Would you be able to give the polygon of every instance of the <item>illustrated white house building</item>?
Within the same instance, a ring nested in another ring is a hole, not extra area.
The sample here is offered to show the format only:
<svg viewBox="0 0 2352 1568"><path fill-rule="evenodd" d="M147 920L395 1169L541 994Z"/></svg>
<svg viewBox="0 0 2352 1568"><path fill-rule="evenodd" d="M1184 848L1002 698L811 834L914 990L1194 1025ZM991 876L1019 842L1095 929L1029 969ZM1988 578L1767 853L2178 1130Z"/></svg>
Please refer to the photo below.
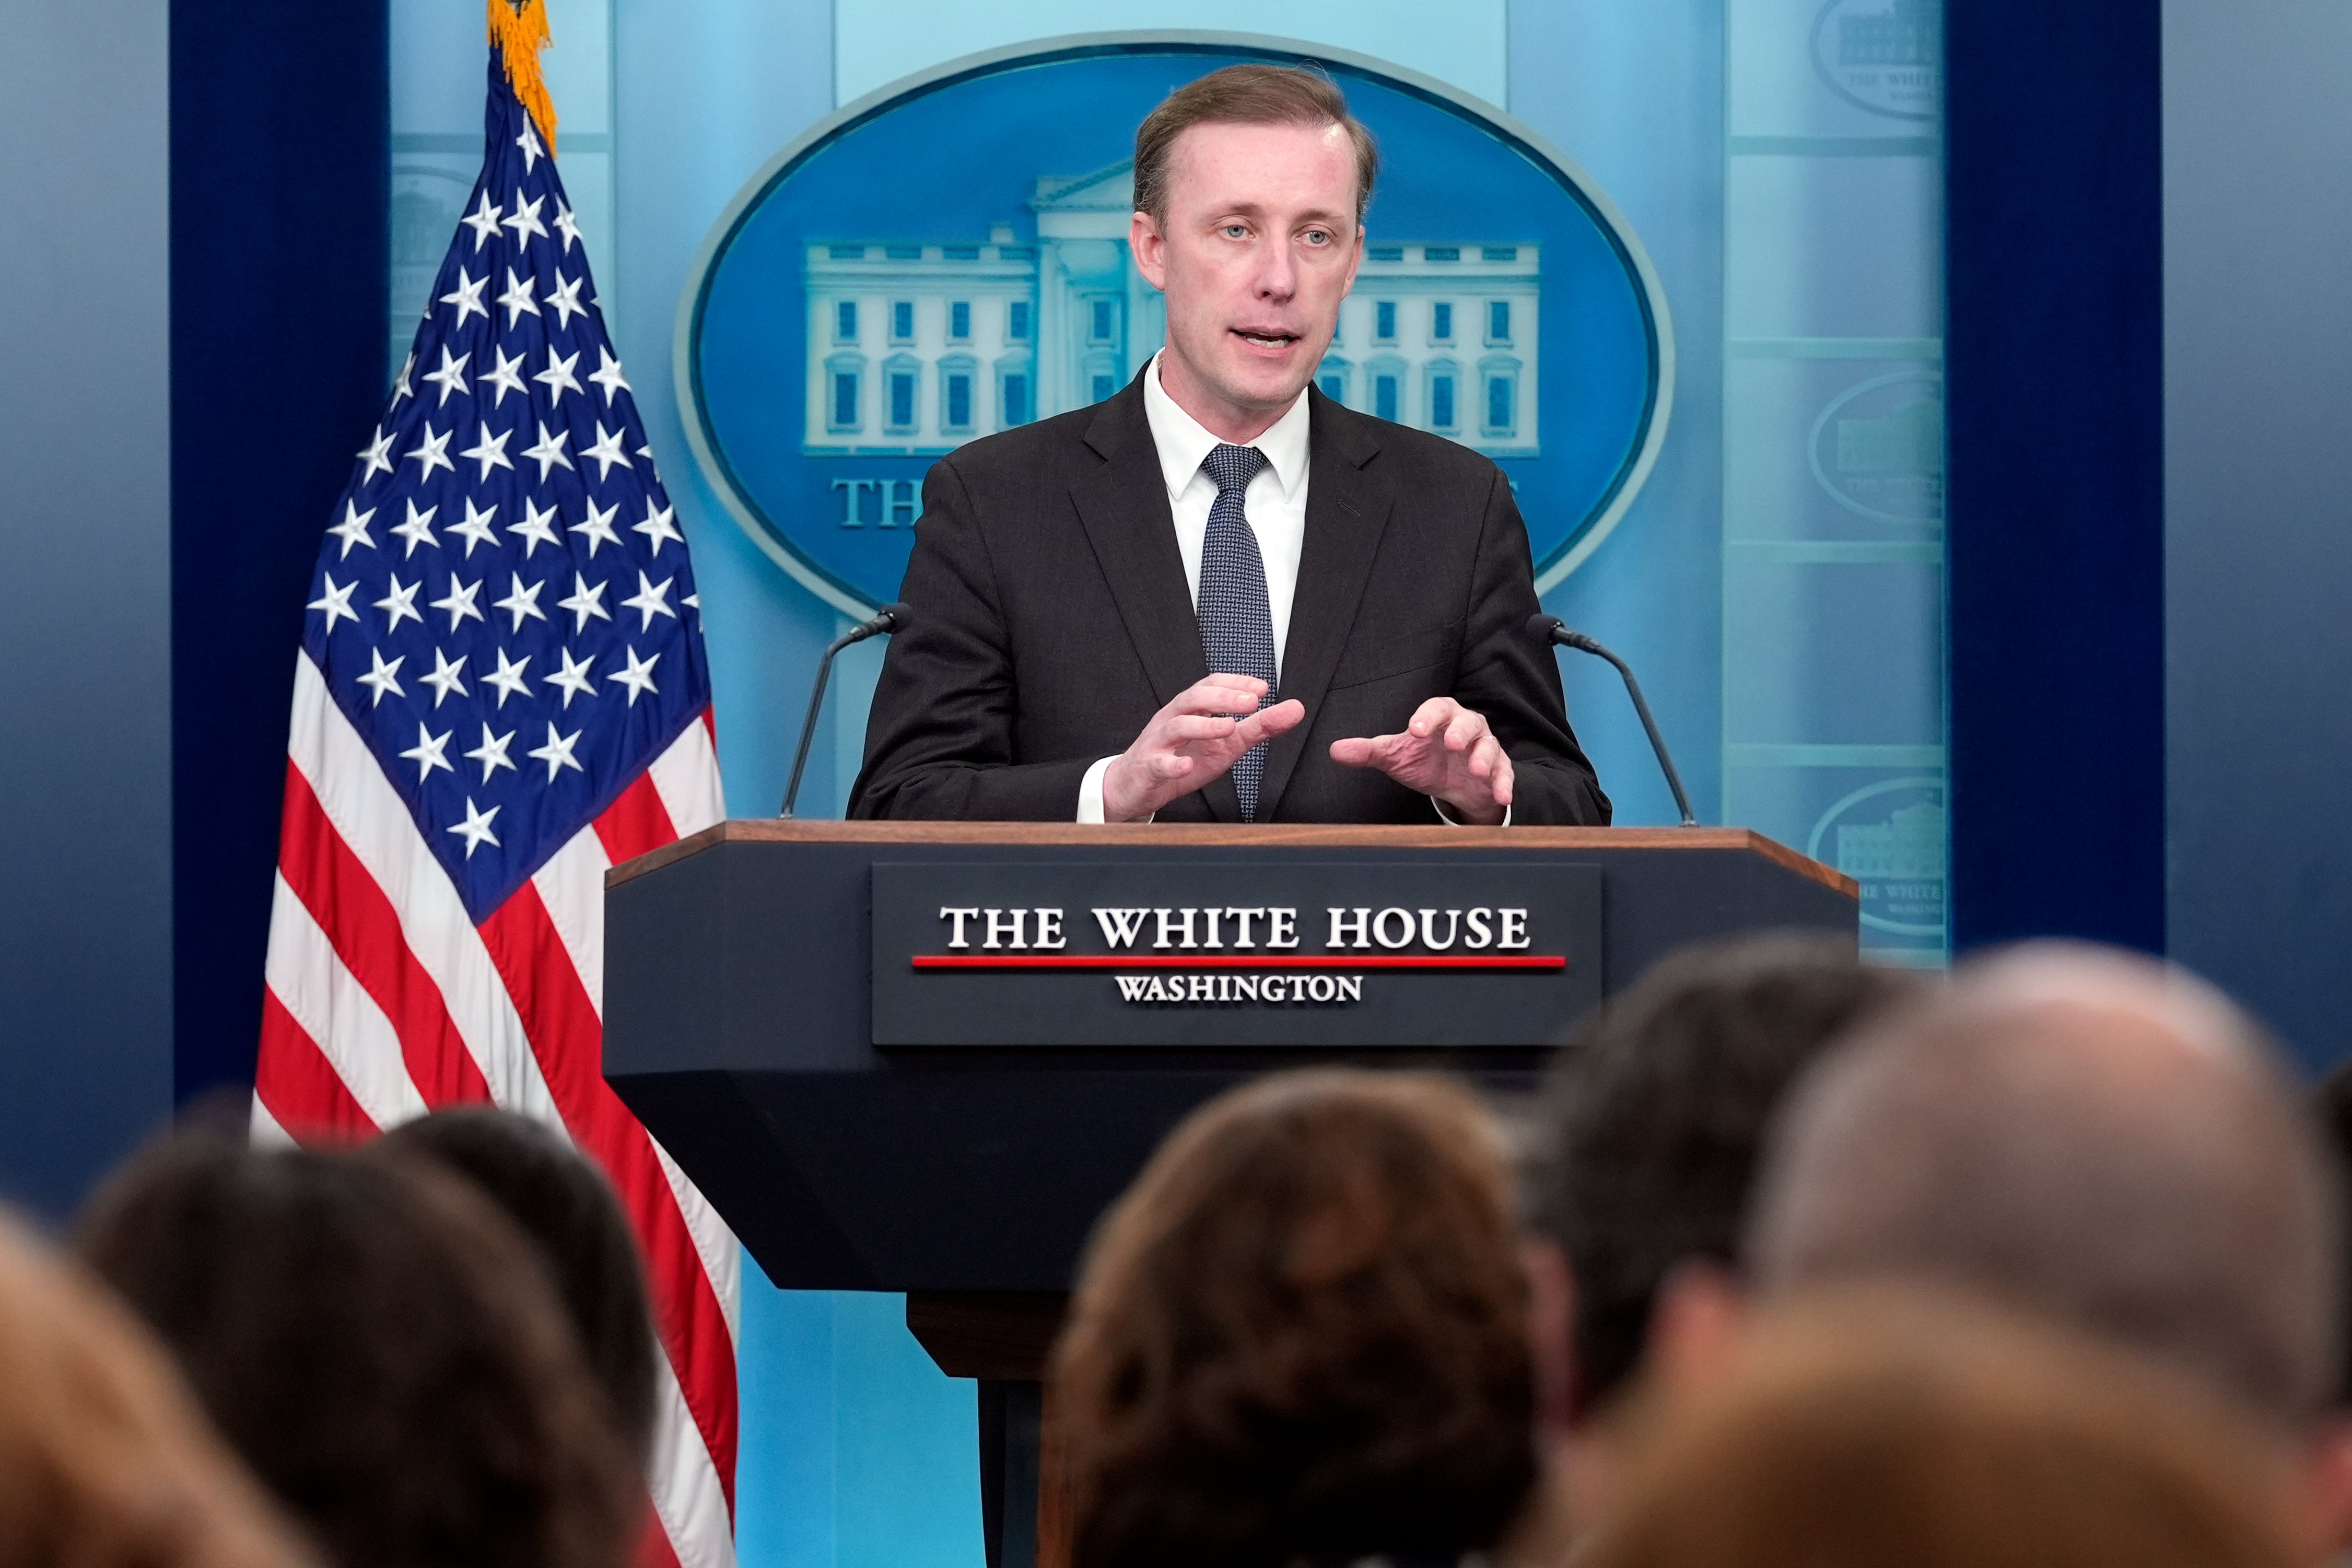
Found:
<svg viewBox="0 0 2352 1568"><path fill-rule="evenodd" d="M824 242L806 247L807 384L805 454L938 456L973 437L1107 399L1131 379L1165 340L1164 301L1135 268L1126 241L1133 205L1130 160L1087 175L1040 177L1031 204L1037 243L1018 243L1012 225L996 225L984 243ZM1325 394L1352 408L1447 437L1494 457L1537 456L1540 247L1524 244L1371 244L1317 379Z"/></svg>

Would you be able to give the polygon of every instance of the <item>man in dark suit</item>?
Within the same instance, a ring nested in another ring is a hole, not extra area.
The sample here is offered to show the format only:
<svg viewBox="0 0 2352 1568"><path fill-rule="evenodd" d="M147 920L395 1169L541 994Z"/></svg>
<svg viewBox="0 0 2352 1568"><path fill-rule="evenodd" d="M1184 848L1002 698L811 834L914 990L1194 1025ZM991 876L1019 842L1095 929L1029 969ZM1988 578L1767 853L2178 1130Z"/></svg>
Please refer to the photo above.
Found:
<svg viewBox="0 0 2352 1568"><path fill-rule="evenodd" d="M1284 68L1241 65L1178 89L1139 130L1130 243L1139 268L1167 298L1168 343L1128 388L1105 403L967 445L932 468L902 595L914 615L894 639L876 693L853 816L971 819L1604 824L1611 809L1568 725L1554 656L1524 628L1538 609L1527 533L1502 474L1491 461L1451 442L1347 410L1310 385L1362 255L1362 214L1378 164L1370 139L1326 77Z"/></svg>

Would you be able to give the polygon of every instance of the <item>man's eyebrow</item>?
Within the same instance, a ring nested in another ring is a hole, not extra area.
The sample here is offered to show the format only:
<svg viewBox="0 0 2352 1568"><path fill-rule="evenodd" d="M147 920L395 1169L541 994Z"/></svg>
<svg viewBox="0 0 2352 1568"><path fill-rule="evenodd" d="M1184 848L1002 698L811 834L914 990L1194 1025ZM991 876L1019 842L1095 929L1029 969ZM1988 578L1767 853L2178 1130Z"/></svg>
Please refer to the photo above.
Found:
<svg viewBox="0 0 2352 1568"><path fill-rule="evenodd" d="M1234 202L1213 206L1211 210L1218 215L1217 221L1221 222L1227 216L1244 216L1252 218L1261 218L1265 216L1265 209L1262 205L1252 202ZM1318 208L1311 208L1299 216L1298 221L1302 223L1318 223L1327 226L1345 226L1352 223L1352 218L1338 213Z"/></svg>

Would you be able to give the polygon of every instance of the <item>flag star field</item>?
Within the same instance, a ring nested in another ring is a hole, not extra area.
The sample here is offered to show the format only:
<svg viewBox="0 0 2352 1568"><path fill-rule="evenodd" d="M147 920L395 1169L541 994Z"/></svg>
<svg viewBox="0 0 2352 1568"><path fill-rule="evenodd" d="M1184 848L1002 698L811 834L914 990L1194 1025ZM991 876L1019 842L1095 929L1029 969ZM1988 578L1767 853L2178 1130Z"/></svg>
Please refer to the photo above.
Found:
<svg viewBox="0 0 2352 1568"><path fill-rule="evenodd" d="M383 417L361 451L322 547L308 600L303 642L337 703L366 740L476 921L487 917L709 707L710 689L691 564L587 274L584 247L553 162L520 105L493 84L491 151Z"/></svg>

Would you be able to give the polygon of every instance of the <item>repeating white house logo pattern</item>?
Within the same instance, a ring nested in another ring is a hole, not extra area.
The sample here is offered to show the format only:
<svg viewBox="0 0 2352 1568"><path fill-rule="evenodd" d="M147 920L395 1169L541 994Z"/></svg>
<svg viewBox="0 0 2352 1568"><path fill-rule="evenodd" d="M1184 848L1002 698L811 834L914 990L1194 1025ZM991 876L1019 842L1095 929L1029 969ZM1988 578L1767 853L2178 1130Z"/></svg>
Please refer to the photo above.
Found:
<svg viewBox="0 0 2352 1568"><path fill-rule="evenodd" d="M1817 821L1805 846L1808 856L1832 865L1861 884L1861 919L1866 930L1901 937L1942 939L1947 931L1948 817L1943 780L1930 775L1888 779L1853 791L1832 805Z"/></svg>
<svg viewBox="0 0 2352 1568"><path fill-rule="evenodd" d="M1810 434L1809 458L1815 479L1843 508L1879 522L1892 524L1939 523L1943 518L1945 464L1943 392L1940 375L1918 372L1899 372L1866 379L1842 392L1823 407Z"/></svg>
<svg viewBox="0 0 2352 1568"><path fill-rule="evenodd" d="M1847 102L1878 114L1905 119L1931 120L1940 115L1942 92L1942 14L1938 0L1827 0L1815 20L1811 39L1813 67L1822 81Z"/></svg>

